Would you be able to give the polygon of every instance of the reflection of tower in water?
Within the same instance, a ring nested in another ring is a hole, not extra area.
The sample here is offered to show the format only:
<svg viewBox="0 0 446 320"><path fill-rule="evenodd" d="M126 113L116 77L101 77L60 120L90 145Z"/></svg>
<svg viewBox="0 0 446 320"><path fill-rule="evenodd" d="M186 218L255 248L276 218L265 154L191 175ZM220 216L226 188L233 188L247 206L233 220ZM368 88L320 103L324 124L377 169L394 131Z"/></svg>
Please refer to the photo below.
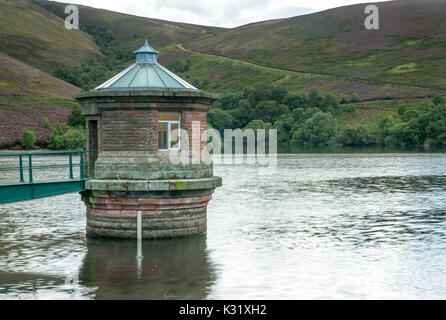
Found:
<svg viewBox="0 0 446 320"><path fill-rule="evenodd" d="M137 242L128 240L116 240L91 238L87 240L88 251L79 274L80 284L90 287L97 287L95 299L205 299L214 281L214 271L209 260L206 248L206 236L201 236L185 238L148 241L142 242L141 254L138 256Z"/></svg>

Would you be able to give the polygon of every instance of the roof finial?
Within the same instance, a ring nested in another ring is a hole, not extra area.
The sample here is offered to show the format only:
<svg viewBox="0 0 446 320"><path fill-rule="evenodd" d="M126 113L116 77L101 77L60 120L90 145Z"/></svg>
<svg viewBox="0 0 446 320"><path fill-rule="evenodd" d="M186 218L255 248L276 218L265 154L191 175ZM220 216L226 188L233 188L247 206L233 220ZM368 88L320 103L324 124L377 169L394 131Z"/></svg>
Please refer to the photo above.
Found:
<svg viewBox="0 0 446 320"><path fill-rule="evenodd" d="M139 63L155 62L157 61L156 56L159 52L157 51L148 44L148 40L146 39L144 45L139 49L133 52L136 54L136 61Z"/></svg>

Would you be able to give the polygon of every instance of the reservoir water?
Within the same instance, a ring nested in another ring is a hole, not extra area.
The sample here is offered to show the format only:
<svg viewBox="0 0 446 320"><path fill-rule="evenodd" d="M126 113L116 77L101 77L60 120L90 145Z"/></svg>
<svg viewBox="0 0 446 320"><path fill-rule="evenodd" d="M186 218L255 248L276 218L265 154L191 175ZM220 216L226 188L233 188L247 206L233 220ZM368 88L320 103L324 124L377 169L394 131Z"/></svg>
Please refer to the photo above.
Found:
<svg viewBox="0 0 446 320"><path fill-rule="evenodd" d="M277 171L271 175L259 174L259 167L248 165L214 165L215 175L223 177L223 187L216 189L208 208L208 233L200 237L142 242L142 257L137 257L136 241L85 239L85 208L77 193L26 202L0 205L0 299L446 299L446 153L358 153L334 152L327 153L279 154Z"/></svg>

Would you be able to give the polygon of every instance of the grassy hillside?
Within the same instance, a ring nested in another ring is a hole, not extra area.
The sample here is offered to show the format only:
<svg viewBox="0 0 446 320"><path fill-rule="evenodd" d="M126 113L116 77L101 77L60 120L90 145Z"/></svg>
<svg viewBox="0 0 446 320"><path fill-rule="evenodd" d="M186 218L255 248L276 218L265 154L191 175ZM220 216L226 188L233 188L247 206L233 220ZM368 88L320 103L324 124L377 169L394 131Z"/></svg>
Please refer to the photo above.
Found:
<svg viewBox="0 0 446 320"><path fill-rule="evenodd" d="M76 104L71 99L72 94L80 91L80 89L70 84L49 75L41 71L0 52L0 146L12 146L20 142L23 129L34 130L38 141L45 141L50 135L51 131L43 126L43 117L47 117L51 126L58 122L65 122L73 104Z"/></svg>
<svg viewBox="0 0 446 320"><path fill-rule="evenodd" d="M359 101L412 98L445 94L444 90L388 83L378 83L366 80L357 81L346 78L330 75L325 75L283 70L261 66L248 62L215 55L191 51L180 46L163 48L171 55L179 58L174 60L163 59L171 62L166 66L176 73L200 88L223 94L238 91L244 88L252 86L260 82L268 82L274 85L284 86L291 92L303 93L312 88L316 88L325 93L331 92L339 95L349 95L353 89L358 95ZM184 68L185 64L189 65L185 72Z"/></svg>
<svg viewBox="0 0 446 320"><path fill-rule="evenodd" d="M0 50L10 56L17 58L30 65L46 72L52 72L57 66L64 65L79 65L86 60L101 55L98 47L89 35L78 30L69 30L65 29L63 20L52 13L34 4L30 1L22 0L0 0Z"/></svg>
<svg viewBox="0 0 446 320"><path fill-rule="evenodd" d="M113 34L115 43L122 43L129 40L148 37L155 46L164 46L173 42L179 42L199 37L199 36L212 37L225 29L221 28L196 25L184 23L173 22L118 13L116 12L78 5L81 23L84 27L89 26L95 26L106 30L110 30ZM64 10L67 4L43 0L30 0L35 4L47 10L64 19L66 16Z"/></svg>
<svg viewBox="0 0 446 320"><path fill-rule="evenodd" d="M63 22L66 3L41 0L0 1L0 51L4 51L0 58L0 114L2 122L0 129L0 144L13 144L18 140L24 127L35 130L39 139L46 139L50 132L42 124L43 115L47 116L52 125L57 121L64 121L73 102L69 100L78 87L88 91L134 62L133 51L141 46L146 38L160 53L159 62L201 89L223 94L236 96L260 83L283 87L290 93L308 93L310 89L316 88L325 96L333 92L338 100L343 96L351 96L353 90L358 97L353 105L344 104L335 113L340 128L365 123L371 135L382 117L393 115L403 104L409 108L425 108L427 96L446 95L446 2L438 0L400 0L378 3L381 13L381 30L364 30L364 4L349 6L298 17L260 22L229 29L166 21L123 14L79 5L81 30L65 30ZM272 117L271 124L282 125L289 120ZM50 73L75 85L71 86L38 70ZM230 114L237 116L237 109Z"/></svg>
<svg viewBox="0 0 446 320"><path fill-rule="evenodd" d="M435 26L441 26L445 23L439 18L444 6L440 1L428 0L430 9L426 9L417 1L411 1L412 5L403 10L405 0L379 4L381 11L381 29L377 31L366 31L363 26L364 16L364 5L349 6L298 17L261 22L230 29L201 26L145 18L82 6L79 6L83 29L92 34L100 44L103 51L114 63L111 74L133 62L132 51L140 46L146 37L160 53L159 61L202 89L223 93L233 92L262 80L285 86L291 91L302 92L313 86L324 92L334 92L339 96L349 94L354 89L362 100L393 98L410 98L440 94L446 85L440 64L445 54L442 48L441 32ZM64 9L67 4L40 0L32 2L61 17L65 17ZM187 63L189 67L185 70L176 67ZM107 77L93 81L96 86ZM110 38L104 40L103 34L110 34ZM419 23L411 23L415 16ZM84 87L79 80L78 85Z"/></svg>
<svg viewBox="0 0 446 320"><path fill-rule="evenodd" d="M380 10L380 30L366 30L364 26L364 12L365 4L352 5L303 16L255 23L227 30L212 37L201 37L186 43L185 47L192 50L232 57L268 66L318 74L340 75L345 77L384 81L430 87L446 88L446 2L442 0L398 0L376 4Z"/></svg>

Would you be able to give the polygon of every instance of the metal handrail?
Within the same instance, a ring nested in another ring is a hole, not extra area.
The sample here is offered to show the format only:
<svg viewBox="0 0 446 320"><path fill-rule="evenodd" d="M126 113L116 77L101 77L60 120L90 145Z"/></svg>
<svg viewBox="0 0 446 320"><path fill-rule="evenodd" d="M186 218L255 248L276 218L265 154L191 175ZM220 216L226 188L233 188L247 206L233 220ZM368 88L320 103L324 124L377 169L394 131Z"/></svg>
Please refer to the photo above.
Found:
<svg viewBox="0 0 446 320"><path fill-rule="evenodd" d="M74 164L70 164L50 165L44 165L32 166L33 169L49 169L62 168L79 167L80 165L80 163L75 163ZM12 167L0 168L0 171L13 171L20 170L21 167L19 166L15 167ZM83 165L84 169L85 167L94 166L90 164L89 164L85 164ZM29 169L29 166L26 166L22 165L22 168L25 169Z"/></svg>
<svg viewBox="0 0 446 320"><path fill-rule="evenodd" d="M61 151L45 151L31 152L27 152L7 153L1 153L0 151L0 156L11 156L30 155L28 154L35 155L51 155L56 154L54 155L67 154L73 154L82 153L95 152L95 150L65 150Z"/></svg>
<svg viewBox="0 0 446 320"><path fill-rule="evenodd" d="M19 170L20 176L20 183L25 183L24 178L24 170L28 170L29 183L33 183L33 169L39 169L62 168L69 168L69 179L74 179L73 172L73 167L80 167L80 180L85 180L84 172L84 168L91 166L88 163L84 164L84 154L91 152L96 152L93 150L67 150L65 151L52 151L30 152L6 153L0 153L0 157L5 156L19 157L19 167L14 167L0 168L0 171L12 171ZM59 165L44 165L32 166L32 155L69 155L69 164ZM73 163L73 154L79 154L79 163ZM28 166L23 166L23 158L24 156L28 157Z"/></svg>

